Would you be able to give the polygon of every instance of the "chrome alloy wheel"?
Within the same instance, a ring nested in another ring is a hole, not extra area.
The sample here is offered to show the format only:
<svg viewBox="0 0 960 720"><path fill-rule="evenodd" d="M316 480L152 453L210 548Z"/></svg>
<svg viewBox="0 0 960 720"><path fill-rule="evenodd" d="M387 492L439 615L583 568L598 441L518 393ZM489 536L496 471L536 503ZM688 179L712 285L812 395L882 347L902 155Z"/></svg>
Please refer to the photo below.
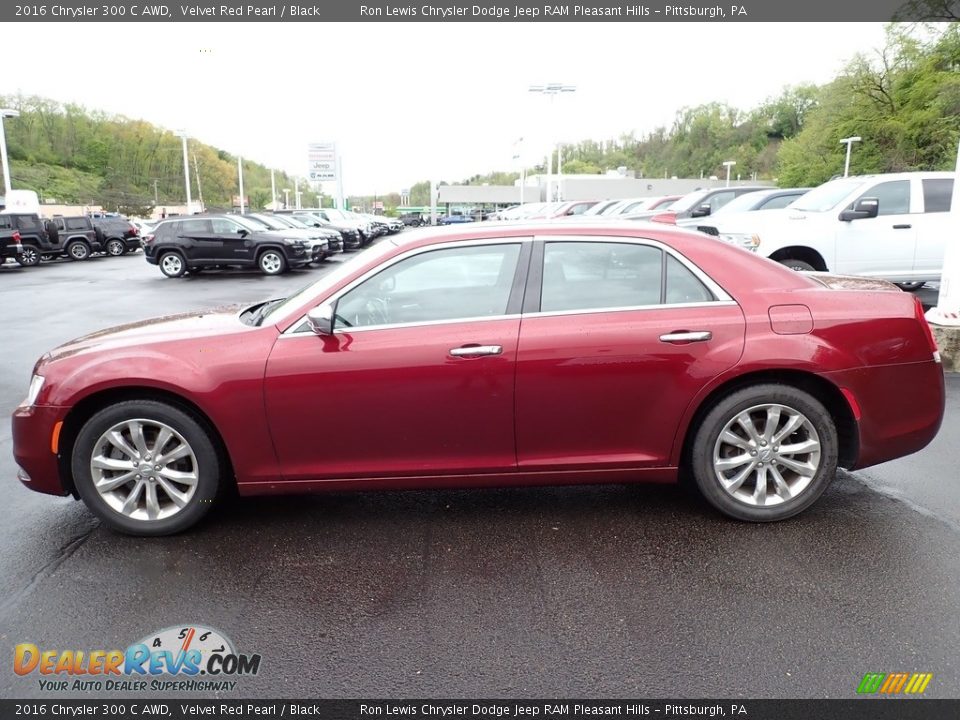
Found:
<svg viewBox="0 0 960 720"><path fill-rule="evenodd" d="M144 419L132 419L116 424L103 433L94 446L90 462L90 468L94 487L110 508L133 520L148 521L162 520L174 516L189 504L196 491L199 477L197 460L193 450L184 437L172 427L156 420Z"/></svg>
<svg viewBox="0 0 960 720"><path fill-rule="evenodd" d="M778 505L797 497L807 489L820 467L821 457L821 443L817 432L810 420L797 410L781 404L762 404L745 409L729 420L720 433L714 446L713 459L714 472L722 488L735 499L747 505L761 507Z"/></svg>
<svg viewBox="0 0 960 720"><path fill-rule="evenodd" d="M180 273L183 265L183 261L180 256L174 253L169 253L163 257L161 261L162 269L166 274L175 275Z"/></svg>
<svg viewBox="0 0 960 720"><path fill-rule="evenodd" d="M283 258L275 251L268 251L261 256L260 262L260 266L263 272L267 274L279 274L283 268Z"/></svg>

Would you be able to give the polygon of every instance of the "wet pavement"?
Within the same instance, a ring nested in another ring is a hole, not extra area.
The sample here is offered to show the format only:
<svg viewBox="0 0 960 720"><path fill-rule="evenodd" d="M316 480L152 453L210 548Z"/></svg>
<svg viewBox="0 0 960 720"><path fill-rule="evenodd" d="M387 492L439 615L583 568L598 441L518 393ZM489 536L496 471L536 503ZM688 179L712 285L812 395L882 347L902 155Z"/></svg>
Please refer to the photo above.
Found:
<svg viewBox="0 0 960 720"><path fill-rule="evenodd" d="M223 630L241 652L262 654L260 674L243 678L224 697L549 697L852 697L864 672L934 672L927 697L960 696L960 497L953 440L960 426L960 376L950 376L945 427L931 446L914 456L856 473L841 473L816 506L798 518L774 525L750 525L724 520L694 496L677 487L628 486L330 494L296 498L240 499L218 508L197 528L177 537L138 540L107 531L77 502L34 494L20 487L11 454L9 422L0 424L0 697L85 697L83 692L44 693L35 675L21 679L12 672L13 645L27 641L48 649L117 650L163 627L200 624ZM317 268L268 279L255 273L212 273L174 281L165 279L139 255L27 269L0 268L3 341L0 353L0 408L7 416L25 393L32 365L42 352L79 334L149 316L283 295L326 272Z"/></svg>

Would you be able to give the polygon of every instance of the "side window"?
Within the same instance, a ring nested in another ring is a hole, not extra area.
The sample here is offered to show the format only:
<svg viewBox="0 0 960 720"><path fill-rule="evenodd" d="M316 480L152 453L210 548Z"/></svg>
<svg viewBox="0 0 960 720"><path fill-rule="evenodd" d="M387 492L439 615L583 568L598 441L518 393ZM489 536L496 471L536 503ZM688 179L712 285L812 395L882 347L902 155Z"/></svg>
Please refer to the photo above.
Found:
<svg viewBox="0 0 960 720"><path fill-rule="evenodd" d="M0 229L9 229L13 227L11 216L0 213Z"/></svg>
<svg viewBox="0 0 960 720"><path fill-rule="evenodd" d="M34 218L34 216L26 215L17 216L17 225L22 230L37 230L40 225L39 220Z"/></svg>
<svg viewBox="0 0 960 720"><path fill-rule="evenodd" d="M794 195L786 195L784 196L778 196L770 198L764 202L761 206L756 209L760 210L779 209L786 207L800 196Z"/></svg>
<svg viewBox="0 0 960 720"><path fill-rule="evenodd" d="M884 182L874 186L861 195L861 199L865 197L876 197L879 201L878 216L910 213L910 180L905 180Z"/></svg>
<svg viewBox="0 0 960 720"><path fill-rule="evenodd" d="M85 219L79 218L74 218L66 221L66 228L69 230L86 230L88 227Z"/></svg>
<svg viewBox="0 0 960 720"><path fill-rule="evenodd" d="M206 233L212 232L210 220L196 219L192 220L180 221L177 232L183 234Z"/></svg>
<svg viewBox="0 0 960 720"><path fill-rule="evenodd" d="M655 247L633 244L609 242L552 242L545 245L541 305L541 311L550 312L628 307L659 304L661 296L662 251Z"/></svg>
<svg viewBox="0 0 960 720"><path fill-rule="evenodd" d="M710 302L716 299L713 294L693 272L672 256L668 254L666 264L666 285L665 300L666 304Z"/></svg>
<svg viewBox="0 0 960 720"><path fill-rule="evenodd" d="M238 224L226 218L214 218L210 221L212 225L212 232L219 235L236 235L243 228Z"/></svg>
<svg viewBox="0 0 960 720"><path fill-rule="evenodd" d="M924 199L924 212L928 213L949 212L951 208L953 185L953 179L923 179L922 183Z"/></svg>
<svg viewBox="0 0 960 720"><path fill-rule="evenodd" d="M506 312L520 252L520 243L452 248L424 252L399 262L369 278L340 298L336 306L337 328L413 323L498 316Z"/></svg>
<svg viewBox="0 0 960 720"><path fill-rule="evenodd" d="M724 206L736 197L736 193L733 191L728 192L723 192L713 195L708 201L711 208L711 213L715 212Z"/></svg>

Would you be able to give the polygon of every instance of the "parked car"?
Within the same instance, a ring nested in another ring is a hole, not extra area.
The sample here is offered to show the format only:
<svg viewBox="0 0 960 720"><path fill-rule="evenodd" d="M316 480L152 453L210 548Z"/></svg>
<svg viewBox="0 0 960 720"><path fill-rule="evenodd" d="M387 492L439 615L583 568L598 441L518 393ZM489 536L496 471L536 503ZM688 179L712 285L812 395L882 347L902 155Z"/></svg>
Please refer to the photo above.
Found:
<svg viewBox="0 0 960 720"><path fill-rule="evenodd" d="M623 201L620 199L604 199L606 200L599 201L591 207L585 210L582 214L584 218L595 216L602 215L608 210L620 204Z"/></svg>
<svg viewBox="0 0 960 720"><path fill-rule="evenodd" d="M108 255L117 256L140 249L141 245L139 230L133 222L122 216L116 215L102 216L90 216L98 240Z"/></svg>
<svg viewBox="0 0 960 720"><path fill-rule="evenodd" d="M882 278L901 284L907 290L940 279L946 240L956 236L950 223L950 211L954 174L949 172L910 172L838 178L810 191L783 210L760 213L737 214L725 220L720 216L714 231L722 239L742 246L797 270L820 270Z"/></svg>
<svg viewBox="0 0 960 720"><path fill-rule="evenodd" d="M44 220L34 213L0 213L0 230L17 230L21 238L22 251L16 259L23 266L35 266L43 259L50 259L64 255L72 260L87 260L91 254L103 251L103 247L97 237L90 219L84 216L74 217L60 217Z"/></svg>
<svg viewBox="0 0 960 720"><path fill-rule="evenodd" d="M475 222L473 216L460 214L449 214L437 218L438 225L451 225Z"/></svg>
<svg viewBox="0 0 960 720"><path fill-rule="evenodd" d="M783 209L809 192L811 188L776 188L778 189L761 190L745 194L735 198L715 212L711 213L709 220L705 222L699 218L691 218L677 221L676 225L687 227L692 226L705 233L717 235L716 222L738 222L735 216L740 213L749 213L763 211ZM745 219L748 223L750 218Z"/></svg>
<svg viewBox="0 0 960 720"><path fill-rule="evenodd" d="M260 224L264 229L284 232L288 237L299 237L308 241L311 245L320 248L317 262L321 262L337 252L342 252L342 240L339 234L332 230L324 228L296 228L287 222L282 221L279 216L275 216L257 213L247 213L242 216L246 221Z"/></svg>
<svg viewBox="0 0 960 720"><path fill-rule="evenodd" d="M278 211L273 214L283 218L288 218L309 227L327 228L335 230L340 233L343 239L344 249L358 249L362 247L364 240L356 224L334 223L309 211L293 211L289 213Z"/></svg>
<svg viewBox="0 0 960 720"><path fill-rule="evenodd" d="M615 217L619 215L626 215L657 210L667 210L678 200L683 196L669 195L667 196L655 196L643 198L633 198L620 201L616 206L608 209L604 215L610 217Z"/></svg>
<svg viewBox="0 0 960 720"><path fill-rule="evenodd" d="M916 298L881 280L801 274L699 233L640 223L516 226L485 224L420 233L376 245L287 299L144 321L79 338L40 357L25 400L13 413L13 450L23 485L38 492L79 497L107 526L140 536L180 532L200 519L223 490L235 486L241 495L303 493L309 491L653 481L670 482L687 473L714 508L736 519L761 522L784 519L805 510L820 497L840 467L863 468L917 451L934 439L944 414L944 378L932 334Z"/></svg>
<svg viewBox="0 0 960 720"><path fill-rule="evenodd" d="M339 229L348 228L355 230L359 235L361 247L369 244L375 237L374 229L370 222L347 211L328 208L307 211L323 221Z"/></svg>
<svg viewBox="0 0 960 720"><path fill-rule="evenodd" d="M10 259L18 261L22 255L23 248L19 231L15 229L0 227L0 266L6 263L6 260Z"/></svg>
<svg viewBox="0 0 960 720"><path fill-rule="evenodd" d="M152 236L148 236L144 248L147 263L158 265L163 274L172 278L180 277L187 273L196 273L210 267L258 267L264 275L278 275L290 268L303 266L319 261L322 248L301 237L291 237L287 231L268 230L247 221L241 216L209 214L179 217L161 222L156 227Z"/></svg>
<svg viewBox="0 0 960 720"><path fill-rule="evenodd" d="M761 186L735 186L732 187L701 189L688 194L673 202L668 209L652 209L623 216L631 220L649 220L669 224L675 224L680 220L691 218L700 218L708 216L741 195L769 188Z"/></svg>

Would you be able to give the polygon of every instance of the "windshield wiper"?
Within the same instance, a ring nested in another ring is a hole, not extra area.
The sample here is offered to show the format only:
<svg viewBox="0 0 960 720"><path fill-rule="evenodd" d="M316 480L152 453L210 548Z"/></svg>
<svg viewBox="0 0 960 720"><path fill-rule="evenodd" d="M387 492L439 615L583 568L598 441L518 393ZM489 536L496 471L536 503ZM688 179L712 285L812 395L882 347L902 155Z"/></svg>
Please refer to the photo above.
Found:
<svg viewBox="0 0 960 720"><path fill-rule="evenodd" d="M264 318L272 308L285 300L285 298L278 298L266 301L257 306L252 315L250 321L250 325L259 326Z"/></svg>

